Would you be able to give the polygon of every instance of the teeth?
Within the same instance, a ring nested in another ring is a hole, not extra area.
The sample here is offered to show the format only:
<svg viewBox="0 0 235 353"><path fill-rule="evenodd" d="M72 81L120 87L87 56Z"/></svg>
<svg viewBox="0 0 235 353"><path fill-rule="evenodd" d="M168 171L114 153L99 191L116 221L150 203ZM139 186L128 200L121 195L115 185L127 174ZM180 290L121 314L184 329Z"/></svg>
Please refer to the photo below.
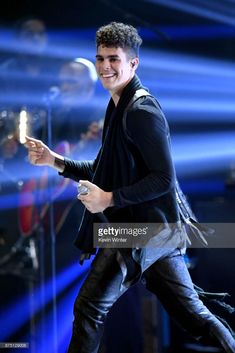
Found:
<svg viewBox="0 0 235 353"><path fill-rule="evenodd" d="M102 74L101 73L102 77L107 78L113 77L115 75L113 74Z"/></svg>

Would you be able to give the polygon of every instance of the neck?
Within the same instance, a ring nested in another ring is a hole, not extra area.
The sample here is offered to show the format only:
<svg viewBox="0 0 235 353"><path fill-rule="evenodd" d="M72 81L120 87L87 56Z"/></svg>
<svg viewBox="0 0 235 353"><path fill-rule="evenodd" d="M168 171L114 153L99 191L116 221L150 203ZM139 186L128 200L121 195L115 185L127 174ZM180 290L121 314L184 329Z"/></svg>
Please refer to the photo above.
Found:
<svg viewBox="0 0 235 353"><path fill-rule="evenodd" d="M122 92L124 90L122 90L118 92L110 92L112 98L114 102L114 103L116 107L118 103Z"/></svg>
<svg viewBox="0 0 235 353"><path fill-rule="evenodd" d="M114 102L114 103L116 107L118 103L124 89L132 79L133 77L133 76L131 77L125 82L126 83L117 89L115 90L110 90L109 92Z"/></svg>

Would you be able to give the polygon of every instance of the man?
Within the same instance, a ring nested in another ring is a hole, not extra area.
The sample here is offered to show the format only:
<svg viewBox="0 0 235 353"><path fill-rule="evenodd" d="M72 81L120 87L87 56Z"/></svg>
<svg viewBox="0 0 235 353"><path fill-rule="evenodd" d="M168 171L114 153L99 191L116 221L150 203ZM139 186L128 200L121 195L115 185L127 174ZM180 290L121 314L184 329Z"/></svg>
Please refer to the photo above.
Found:
<svg viewBox="0 0 235 353"><path fill-rule="evenodd" d="M0 105L4 107L8 107L14 111L26 106L32 110L45 105L43 100L45 95L51 86L55 85L57 76L58 68L55 58L51 59L47 54L48 47L48 38L47 29L44 21L36 17L28 17L20 20L15 27L15 33L14 42L12 46L15 50L9 59L2 63L0 67L0 76L5 89L1 91L0 100Z"/></svg>
<svg viewBox="0 0 235 353"><path fill-rule="evenodd" d="M77 58L64 61L61 66L58 73L58 83L59 93L52 102L53 109L52 112L52 126L53 142L56 143L66 140L74 146L76 146L81 133L86 133L89 124L98 118L99 110L92 104L94 100L92 100L96 86L97 76L94 64L90 61L84 58Z"/></svg>
<svg viewBox="0 0 235 353"><path fill-rule="evenodd" d="M203 304L195 291L182 255L185 247L185 235L180 224L175 192L175 174L169 144L169 133L166 120L156 99L148 94L142 95L128 107L129 103L137 91L144 88L135 73L139 63L138 51L142 41L134 27L120 23L113 22L100 28L96 34L97 53L96 58L96 70L103 85L110 93L111 97L106 112L102 147L95 161L78 162L66 159L52 151L39 140L28 138L26 146L29 150L29 160L36 165L47 165L57 169L64 176L79 181L81 185L89 188L86 195L80 194L78 197L84 205L85 209L76 244L83 252L82 260L94 252L92 239L93 233L93 223L107 219L109 222L152 223L163 224L158 233L153 236L153 247L139 247L117 249L101 248L96 255L88 275L75 302L73 332L68 353L94 353L98 351L105 319L113 303L132 285L141 277L149 290L156 294L169 313L174 318L194 337L206 339L217 345L226 352L235 352L235 342L229 331Z"/></svg>

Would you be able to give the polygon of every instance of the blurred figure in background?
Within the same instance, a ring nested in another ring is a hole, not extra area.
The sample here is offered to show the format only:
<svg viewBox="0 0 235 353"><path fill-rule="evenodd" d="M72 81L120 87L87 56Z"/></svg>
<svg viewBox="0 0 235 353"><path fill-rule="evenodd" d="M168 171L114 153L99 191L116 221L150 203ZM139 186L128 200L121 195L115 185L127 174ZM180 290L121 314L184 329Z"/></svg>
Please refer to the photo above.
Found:
<svg viewBox="0 0 235 353"><path fill-rule="evenodd" d="M102 109L98 109L94 102L95 88L96 90L97 74L94 64L89 59L79 57L62 63L58 73L58 86L51 87L51 91L52 131L52 143L55 149L58 153L62 153L68 156L79 156L83 155L87 158L93 158L96 154L101 142L103 115ZM55 228L56 234L63 233L65 229L70 234L74 235L79 224L82 213L82 206L76 201L76 184L69 179L62 181L58 175L55 175L53 184L56 185L57 190L55 194ZM62 244L62 252L68 242L66 239L66 244ZM59 243L57 243L58 250L59 252Z"/></svg>
<svg viewBox="0 0 235 353"><path fill-rule="evenodd" d="M97 80L97 76L94 64L90 61L84 58L75 58L75 59L62 63L58 76L58 95L53 103L52 124L52 134L54 139L53 143L55 144L61 141L66 140L70 143L72 147L80 148L84 147L79 140L79 135L83 143L85 140L90 142L95 140L93 133L97 136L97 129L99 126L99 122L103 115L103 111L98 109L94 101L94 96Z"/></svg>
<svg viewBox="0 0 235 353"><path fill-rule="evenodd" d="M16 151L15 147L16 143L19 138L20 112L27 111L27 124L29 131L35 136L46 138L46 112L44 99L50 87L56 83L58 70L55 58L50 57L47 52L48 46L48 35L44 21L35 17L28 17L20 20L16 24L11 46L12 50L11 57L1 64L0 69L1 88L0 97L0 136L4 135L4 139L1 137L0 146L1 144L1 155L5 158L5 145L7 157L10 157L10 144L12 147L12 158Z"/></svg>
<svg viewBox="0 0 235 353"><path fill-rule="evenodd" d="M18 109L24 106L32 107L43 105L43 98L49 88L56 82L57 70L54 58L49 57L47 52L48 48L48 36L45 23L40 19L32 17L20 20L16 25L13 41L14 52L12 52L12 57L5 61L0 68L1 79L3 80L5 91L2 91L0 104Z"/></svg>
<svg viewBox="0 0 235 353"><path fill-rule="evenodd" d="M18 20L11 32L11 39L8 44L9 51L7 59L1 63L0 70L1 89L0 94L0 187L2 195L6 194L9 199L12 193L12 202L6 209L2 210L0 226L3 229L2 234L4 244L1 248L1 257L10 251L12 247L22 236L28 236L32 235L33 227L36 223L34 217L36 213L36 203L32 193L32 207L26 203L28 193L33 192L33 187L29 188L27 181L28 177L34 178L34 183L38 182L35 174L29 164L25 156L24 148L22 145L26 133L30 133L35 136L47 138L47 111L44 100L45 97L48 93L49 88L57 82L58 73L57 62L54 58L48 56L48 35L46 25L42 19L35 17L28 17ZM15 220L10 229L10 224L9 219L17 219L17 213L20 213L19 225ZM28 206L28 212L21 213L22 209L25 211ZM26 207L22 207L24 203Z"/></svg>
<svg viewBox="0 0 235 353"><path fill-rule="evenodd" d="M97 75L94 64L90 61L84 58L75 58L75 59L65 63L62 66L59 73L60 86L62 95L61 96L61 101L63 105L68 107L79 106L82 104L89 102L93 95L95 90L95 86L97 79Z"/></svg>

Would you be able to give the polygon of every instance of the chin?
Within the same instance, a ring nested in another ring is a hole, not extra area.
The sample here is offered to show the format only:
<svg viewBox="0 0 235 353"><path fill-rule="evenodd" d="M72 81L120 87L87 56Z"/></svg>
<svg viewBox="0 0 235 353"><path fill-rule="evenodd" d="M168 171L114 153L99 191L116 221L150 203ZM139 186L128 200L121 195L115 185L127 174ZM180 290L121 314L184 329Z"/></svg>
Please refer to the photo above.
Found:
<svg viewBox="0 0 235 353"><path fill-rule="evenodd" d="M102 82L102 84L104 88L109 90L112 89L112 85L111 84Z"/></svg>

